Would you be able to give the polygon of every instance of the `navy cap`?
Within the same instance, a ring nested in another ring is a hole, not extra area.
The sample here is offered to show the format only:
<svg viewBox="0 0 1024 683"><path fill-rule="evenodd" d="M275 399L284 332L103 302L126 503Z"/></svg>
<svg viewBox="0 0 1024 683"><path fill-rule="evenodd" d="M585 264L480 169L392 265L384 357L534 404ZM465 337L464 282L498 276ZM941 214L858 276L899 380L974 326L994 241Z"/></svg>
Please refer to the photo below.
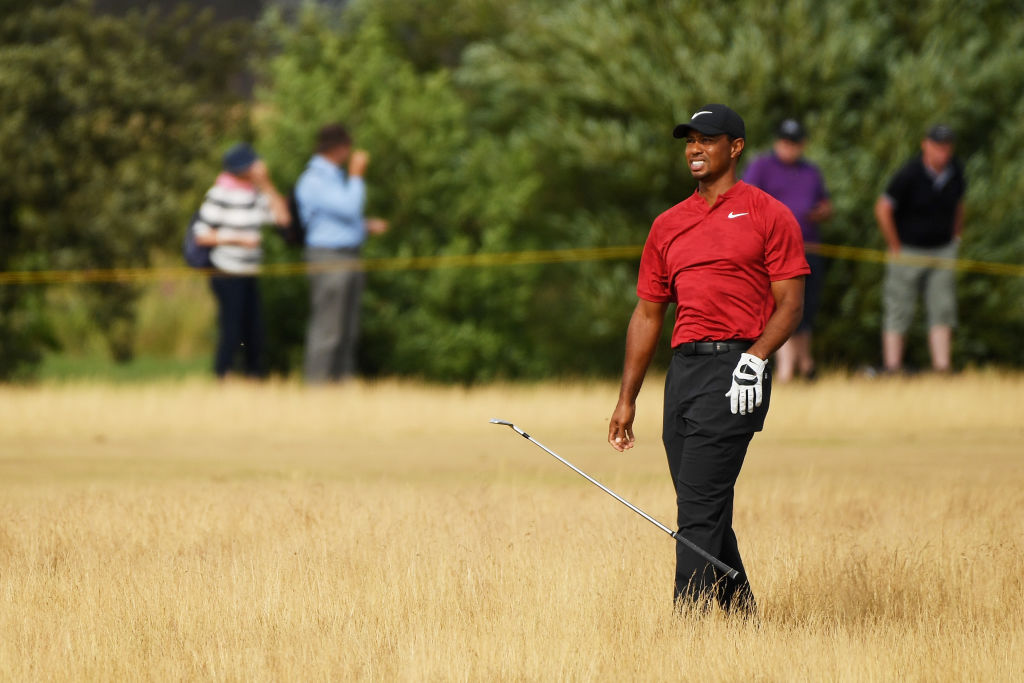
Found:
<svg viewBox="0 0 1024 683"><path fill-rule="evenodd" d="M237 143L228 150L223 156L222 161L224 170L230 173L237 174L244 173L260 158L253 148L248 143Z"/></svg>
<svg viewBox="0 0 1024 683"><path fill-rule="evenodd" d="M953 130L950 126L943 124L936 124L930 128L927 134L927 138L935 142L944 143L953 143L955 140L955 134Z"/></svg>
<svg viewBox="0 0 1024 683"><path fill-rule="evenodd" d="M685 138L691 129L706 135L715 135L726 134L733 138L745 138L745 125L741 117L734 111L725 105L721 104L709 104L703 106L693 114L688 122L679 124L675 127L673 134L675 138Z"/></svg>
<svg viewBox="0 0 1024 683"><path fill-rule="evenodd" d="M784 139L793 142L801 142L806 139L807 135L805 130L801 123L797 120L792 118L787 118L780 123L776 133L777 139Z"/></svg>

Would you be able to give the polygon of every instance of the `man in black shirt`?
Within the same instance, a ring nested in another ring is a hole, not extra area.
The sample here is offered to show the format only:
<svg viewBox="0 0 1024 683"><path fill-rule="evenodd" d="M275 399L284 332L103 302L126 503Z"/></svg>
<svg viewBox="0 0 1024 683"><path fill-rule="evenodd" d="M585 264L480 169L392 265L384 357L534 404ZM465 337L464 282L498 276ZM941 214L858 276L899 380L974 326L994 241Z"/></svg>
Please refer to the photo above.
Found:
<svg viewBox="0 0 1024 683"><path fill-rule="evenodd" d="M945 373L951 368L952 330L956 323L956 302L951 261L955 258L963 227L963 197L967 184L960 163L954 156L954 132L946 124L931 127L921 145L921 155L906 163L893 177L875 206L875 213L881 232L887 243L889 256L884 287L883 358L886 372L899 372L902 368L905 335L914 316L918 294L923 291L926 306L929 330L928 336L933 369Z"/></svg>

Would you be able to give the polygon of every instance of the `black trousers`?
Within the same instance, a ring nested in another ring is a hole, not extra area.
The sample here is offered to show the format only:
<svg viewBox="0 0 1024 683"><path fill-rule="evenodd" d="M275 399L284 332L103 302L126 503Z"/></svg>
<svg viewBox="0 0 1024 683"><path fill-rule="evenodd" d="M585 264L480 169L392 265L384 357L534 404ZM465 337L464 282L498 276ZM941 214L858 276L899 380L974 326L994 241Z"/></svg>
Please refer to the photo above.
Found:
<svg viewBox="0 0 1024 683"><path fill-rule="evenodd" d="M213 276L210 284L218 303L218 324L219 334L214 363L215 374L222 378L233 368L236 351L242 350L245 374L250 377L263 377L262 361L265 332L263 326L258 280L252 276Z"/></svg>
<svg viewBox="0 0 1024 683"><path fill-rule="evenodd" d="M725 610L736 609L752 613L757 607L744 569L732 523L734 488L753 434L762 429L770 401L771 379L767 368L763 382L763 404L751 415L732 415L727 394L742 348L713 355L685 355L678 350L673 356L666 380L663 435L669 466L677 497L678 529L683 536L740 573L736 579L730 579L681 543L676 543L676 567L674 593L676 604L701 603L714 598Z"/></svg>
<svg viewBox="0 0 1024 683"><path fill-rule="evenodd" d="M798 332L811 332L814 326L821 299L821 294L827 266L827 260L819 254L808 252L805 255L811 270L810 274L805 278L805 284L804 305L802 318L797 329Z"/></svg>

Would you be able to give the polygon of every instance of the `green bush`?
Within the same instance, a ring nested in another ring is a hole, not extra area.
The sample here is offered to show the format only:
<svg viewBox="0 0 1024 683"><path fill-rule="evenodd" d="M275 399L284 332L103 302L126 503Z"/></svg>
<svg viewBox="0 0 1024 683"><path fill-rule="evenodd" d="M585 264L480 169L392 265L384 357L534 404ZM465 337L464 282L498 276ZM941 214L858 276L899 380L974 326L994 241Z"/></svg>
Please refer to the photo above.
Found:
<svg viewBox="0 0 1024 683"><path fill-rule="evenodd" d="M271 24L281 42L279 54L268 65L270 85L261 98L268 111L261 129L259 145L284 186L294 183L310 153L316 130L326 122L341 120L353 131L356 145L370 150L373 156L368 175L369 213L389 218L393 227L386 235L369 240L364 253L369 257L454 255L545 246L543 241L519 224L539 180L529 171L532 162L525 150L513 150L491 136L475 136L467 125L469 112L444 67L423 74L402 54L401 43L385 32L386 6L357 6L333 22L325 11L308 9L294 26ZM406 272L370 272L366 298L360 362L364 371L417 375L438 379L467 381L532 374L546 369L545 360L514 344L541 272L533 268L499 270L455 269ZM268 318L282 310L305 310L305 288L289 284L273 294L267 281ZM279 320L272 324L270 346L283 344L294 331Z"/></svg>
<svg viewBox="0 0 1024 683"><path fill-rule="evenodd" d="M726 101L743 114L748 124L748 159L769 146L775 124L787 115L803 118L812 134L809 156L823 168L837 211L825 228L826 242L881 248L871 207L893 171L914 153L928 125L942 119L961 131L960 149L970 181L964 257L1010 262L1024 261L1021 194L1024 162L1016 152L1024 135L1024 69L1019 69L1024 19L1011 2L914 2L896 6L868 0L826 3L798 0L695 5L681 0L501 4L467 0L439 9L416 2L414 10L397 1L353 2L336 15L310 8L295 25L275 24L281 51L270 61L262 100L274 112L261 138L293 176L300 170L294 150L308 148L316 125L338 118L352 125L359 143L372 149L372 209L394 220L393 233L369 246L370 255L442 254L642 243L653 218L694 191L679 144L670 137L672 126L705 101ZM607 263L373 275L366 304L365 370L461 380L618 372L626 322L634 300L636 263ZM816 338L823 360L846 367L878 362L881 264L832 261ZM1023 279L968 274L960 278L961 320L955 351L960 362L1024 365L1017 340L1024 334ZM916 344L910 358L924 361L925 348Z"/></svg>
<svg viewBox="0 0 1024 683"><path fill-rule="evenodd" d="M0 0L0 159L0 270L99 268L147 265L156 249L178 249L187 219L215 172L214 160L225 133L232 128L232 109L238 100L226 85L242 69L246 29L238 25L213 25L210 16L180 12L170 17L135 13L123 18L95 16L88 2ZM5 287L0 292L0 378L30 374L45 348L56 345L46 315L40 315L41 289ZM136 287L123 284L83 285L80 297L116 360L128 360L134 352Z"/></svg>
<svg viewBox="0 0 1024 683"><path fill-rule="evenodd" d="M837 211L823 232L827 243L882 248L871 207L893 171L915 152L926 127L940 119L956 127L969 181L964 258L1024 263L1024 156L1024 69L1019 68L1024 22L1017 0L920 0L894 5L875 0L704 3L644 0L508 2L496 0L353 0L336 8L310 2L291 19L268 13L256 43L243 26L218 26L187 12L167 21L153 14L97 19L86 2L0 2L0 155L0 270L145 265L156 248L176 252L185 222L215 174L217 152L245 127L229 85L247 51L258 55L261 78L255 101L257 141L281 187L290 187L304 167L318 126L340 119L370 152L370 213L389 218L393 230L367 244L366 256L432 256L642 244L653 218L695 189L671 128L704 102L725 101L742 113L748 125L748 159L769 147L775 124L788 115L803 119L812 135L808 156L823 168ZM398 374L461 382L560 375L615 375L620 367L625 326L635 299L636 260L369 273L360 364L367 374ZM881 264L837 259L830 264L815 343L824 363L847 368L878 362ZM1024 366L1024 278L964 273L960 278L961 323L954 344L958 363ZM26 372L55 342L42 289L2 287L0 291L0 377ZM264 280L271 368L288 373L300 364L308 307L306 281L298 277ZM135 333L135 289L121 284L83 288L83 299L115 357L130 358ZM268 262L297 260L300 254L270 239ZM910 361L926 361L921 328L913 330Z"/></svg>

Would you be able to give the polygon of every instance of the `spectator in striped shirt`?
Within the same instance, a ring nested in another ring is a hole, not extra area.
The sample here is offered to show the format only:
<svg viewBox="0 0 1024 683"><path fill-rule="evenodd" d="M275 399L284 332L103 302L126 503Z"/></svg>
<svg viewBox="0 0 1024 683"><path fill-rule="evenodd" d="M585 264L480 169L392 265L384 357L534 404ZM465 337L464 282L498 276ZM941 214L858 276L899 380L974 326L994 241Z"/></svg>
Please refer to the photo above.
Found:
<svg viewBox="0 0 1024 683"><path fill-rule="evenodd" d="M249 144L241 143L229 149L223 157L223 170L204 199L194 228L197 243L211 248L210 258L217 272L211 276L211 288L217 300L219 336L214 365L215 374L221 379L231 370L238 350L243 352L245 376L260 378L263 374L262 357L264 337L257 273L262 260L261 237L262 226L271 223L286 226L291 220L286 201L271 182L266 165Z"/></svg>

